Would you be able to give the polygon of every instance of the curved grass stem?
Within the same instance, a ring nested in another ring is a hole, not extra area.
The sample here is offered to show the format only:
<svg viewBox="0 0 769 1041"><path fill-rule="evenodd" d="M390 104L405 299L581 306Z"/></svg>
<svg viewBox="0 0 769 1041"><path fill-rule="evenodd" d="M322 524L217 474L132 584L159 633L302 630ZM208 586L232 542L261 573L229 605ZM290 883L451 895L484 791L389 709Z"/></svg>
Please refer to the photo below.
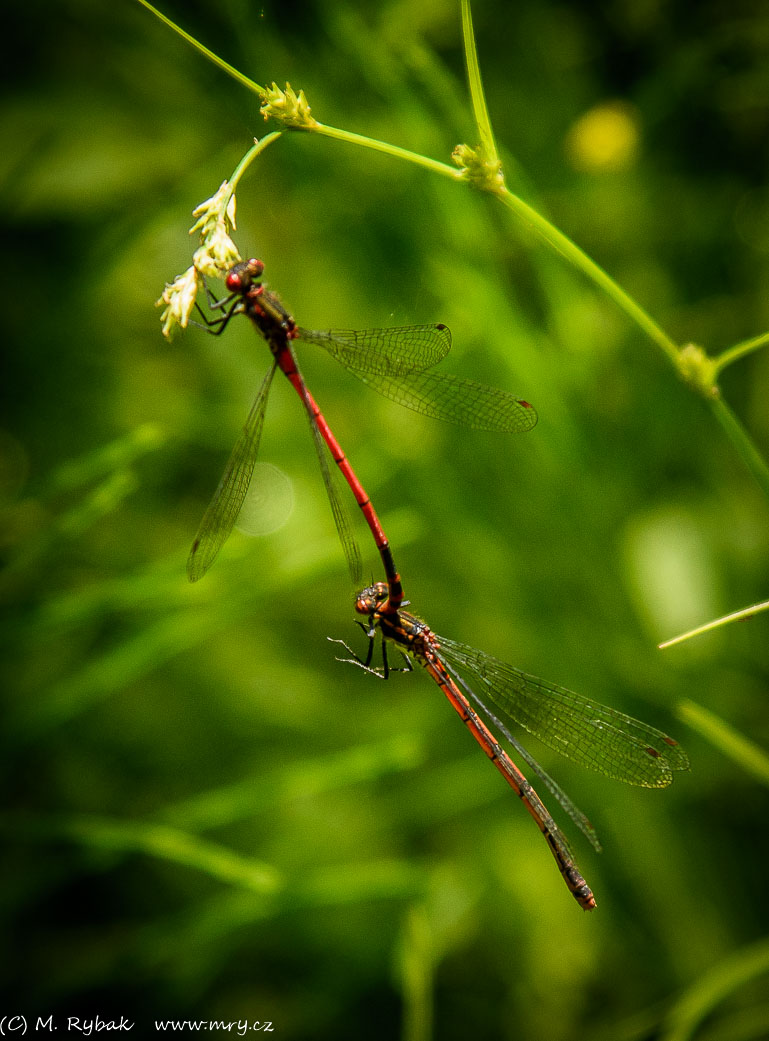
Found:
<svg viewBox="0 0 769 1041"><path fill-rule="evenodd" d="M729 365L738 360L763 347L769 345L769 331L758 336L742 342L722 352L720 355L713 359L714 369L716 375Z"/></svg>
<svg viewBox="0 0 769 1041"><path fill-rule="evenodd" d="M140 4L210 61L217 66L250 91L257 94L260 98L264 99L267 93L265 89L225 61L175 23L146 0L137 0Z"/></svg>
<svg viewBox="0 0 769 1041"><path fill-rule="evenodd" d="M534 231L540 238L604 291L662 350L673 364L677 367L679 348L673 340L645 310L594 261L562 232L516 195L504 188L494 194L526 227Z"/></svg>
<svg viewBox="0 0 769 1041"><path fill-rule="evenodd" d="M759 782L769 787L769 753L758 744L743 735L719 716L700 705L688 699L684 699L676 709L676 715L712 745L740 766Z"/></svg>
<svg viewBox="0 0 769 1041"><path fill-rule="evenodd" d="M282 135L282 131L275 131L266 135L260 139L255 139L254 144L245 154L229 179L229 192L227 198L228 201L234 193L241 178L256 157L270 145L279 139Z"/></svg>
<svg viewBox="0 0 769 1041"><path fill-rule="evenodd" d="M373 150L400 160L408 162L455 181L461 181L463 177L462 172L454 167L444 163L386 142L324 124L318 123L312 132L340 141Z"/></svg>
<svg viewBox="0 0 769 1041"><path fill-rule="evenodd" d="M769 466L756 447L750 436L724 400L720 394L708 399L712 410L748 468L760 486L765 495L769 498Z"/></svg>
<svg viewBox="0 0 769 1041"><path fill-rule="evenodd" d="M715 630L733 622L749 619L761 612L769 609L769 600L747 607L701 625L693 629L664 641L658 645L658 650L666 649L695 637Z"/></svg>
<svg viewBox="0 0 769 1041"><path fill-rule="evenodd" d="M492 127L486 104L472 22L470 0L461 0L462 27L469 88L475 121L482 152L487 163L497 163L499 160L494 139Z"/></svg>

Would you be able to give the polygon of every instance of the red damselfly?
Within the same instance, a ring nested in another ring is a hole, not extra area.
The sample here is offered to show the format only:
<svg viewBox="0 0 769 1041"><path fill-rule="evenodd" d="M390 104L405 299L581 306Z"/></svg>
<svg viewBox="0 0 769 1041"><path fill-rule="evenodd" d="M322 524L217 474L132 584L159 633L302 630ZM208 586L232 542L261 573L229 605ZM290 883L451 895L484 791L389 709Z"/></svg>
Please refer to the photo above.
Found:
<svg viewBox="0 0 769 1041"><path fill-rule="evenodd" d="M519 433L533 428L538 417L530 404L504 391L462 378L428 371L449 353L451 342L450 330L443 324L360 331L352 330L313 331L298 327L275 294L265 289L260 279L265 266L258 260L253 259L234 265L225 278L229 296L209 303L222 314L212 319L203 315L208 330L219 335L235 314L247 314L268 343L274 362L263 382L213 498L205 514L189 555L187 569L191 582L205 574L232 531L250 483L258 451L269 390L276 368L280 368L295 388L307 412L336 525L353 577L360 580L360 558L339 496L335 489L323 447L324 440L364 515L382 559L390 587L392 604L396 610L402 598L389 544L370 501L300 374L292 341L300 341L321 346L355 376L382 395L422 414L479 430Z"/></svg>
<svg viewBox="0 0 769 1041"><path fill-rule="evenodd" d="M573 761L615 779L642 787L661 788L670 784L674 771L689 769L687 754L674 739L641 721L561 687L545 682L478 650L435 634L423 621L405 610L382 610L388 603L388 585L378 582L357 594L355 610L368 618L368 624L359 623L370 640L366 659L359 658L344 641L338 640L354 657L345 660L385 679L390 671L386 649L389 640L423 666L442 690L482 748L524 804L544 836L568 887L582 907L590 911L596 906L593 894L577 868L565 837L530 784L470 703L479 709L545 785L598 851L600 847L594 828L560 788L465 681L460 670L469 670L481 681L483 691L503 714L547 745ZM379 669L371 666L377 629L382 635L383 666Z"/></svg>

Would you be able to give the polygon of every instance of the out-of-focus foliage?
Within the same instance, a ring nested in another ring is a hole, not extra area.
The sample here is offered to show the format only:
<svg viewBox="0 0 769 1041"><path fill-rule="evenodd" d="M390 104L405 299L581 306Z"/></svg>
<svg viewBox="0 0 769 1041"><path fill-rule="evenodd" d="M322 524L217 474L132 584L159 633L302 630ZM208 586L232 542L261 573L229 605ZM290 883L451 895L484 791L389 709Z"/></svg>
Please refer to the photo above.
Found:
<svg viewBox="0 0 769 1041"><path fill-rule="evenodd" d="M135 4L30 2L5 12L2 190L6 269L4 408L0 436L4 633L4 990L3 1014L127 1017L148 1037L155 1018L273 1020L281 1038L504 1038L515 1039L766 1038L767 787L675 716L684 698L768 747L766 615L661 653L658 640L767 596L769 507L705 406L610 302L511 222L493 201L394 160L307 134L285 134L252 168L238 191L238 247L265 260L267 276L302 325L319 328L445 321L455 338L445 369L511 389L537 405L540 425L520 438L468 433L422 419L361 389L334 362L302 352L307 378L382 515L413 606L435 629L672 731L689 750L693 769L664 792L625 789L532 749L594 821L606 849L600 858L576 835L573 845L600 906L585 916L569 895L535 827L424 674L397 674L386 684L338 662L327 636L355 639L350 588L301 407L283 380L273 387L261 455L293 481L294 510L283 529L256 540L235 534L208 576L193 588L183 574L187 548L267 365L267 350L243 320L217 340L193 328L166 344L152 302L191 258L191 209L213 193L264 127L257 102ZM769 328L769 15L763 5L523 3L478 3L473 16L488 106L509 184L579 243L676 337L716 351ZM465 85L457 3L221 1L165 4L164 11L252 79L303 88L318 119L445 160L457 142L475 143ZM726 370L722 389L761 450L769 453L769 354L762 352ZM379 579L374 548L358 526L368 573Z"/></svg>

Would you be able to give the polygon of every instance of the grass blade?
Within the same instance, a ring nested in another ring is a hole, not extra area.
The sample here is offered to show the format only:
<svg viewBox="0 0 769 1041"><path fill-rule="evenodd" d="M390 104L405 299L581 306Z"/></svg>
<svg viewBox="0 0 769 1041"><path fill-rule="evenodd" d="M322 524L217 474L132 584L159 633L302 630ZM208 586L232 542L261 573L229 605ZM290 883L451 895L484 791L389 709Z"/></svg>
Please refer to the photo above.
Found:
<svg viewBox="0 0 769 1041"><path fill-rule="evenodd" d="M461 7L463 39L469 86L475 121L481 147L487 162L496 163L499 159L495 144L483 88L474 34L469 0L462 0Z"/></svg>
<svg viewBox="0 0 769 1041"><path fill-rule="evenodd" d="M664 649L706 632L713 630L734 621L747 619L762 611L769 609L769 600L729 614L704 624L659 644L657 649Z"/></svg>
<svg viewBox="0 0 769 1041"><path fill-rule="evenodd" d="M760 747L736 731L723 720L703 707L689 700L683 700L677 711L678 717L688 724L711 744L739 765L759 782L769 786L769 754Z"/></svg>

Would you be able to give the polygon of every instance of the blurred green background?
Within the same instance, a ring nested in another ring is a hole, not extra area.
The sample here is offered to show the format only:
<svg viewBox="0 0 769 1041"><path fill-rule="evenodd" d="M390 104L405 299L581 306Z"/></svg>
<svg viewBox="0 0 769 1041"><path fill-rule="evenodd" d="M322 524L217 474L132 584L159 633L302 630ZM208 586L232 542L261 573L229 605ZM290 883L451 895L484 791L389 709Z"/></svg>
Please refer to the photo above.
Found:
<svg viewBox="0 0 769 1041"><path fill-rule="evenodd" d="M4 630L4 987L3 1014L129 1017L136 1036L154 1036L154 1018L272 1020L280 1038L639 1039L688 1036L685 1012L725 996L695 1034L703 1038L767 1038L767 788L677 718L686 698L768 747L766 616L661 653L658 640L767 597L768 504L704 404L612 304L485 198L403 163L307 134L287 134L252 167L238 194L238 246L265 259L268 280L303 325L316 328L447 322L455 343L443 369L509 388L536 404L540 425L523 437L468 433L421 418L364 390L333 361L299 349L307 378L378 508L414 607L435 629L671 731L689 750L693 769L664 792L626 789L529 746L595 823L606 849L600 857L567 825L599 909L586 916L568 893L534 825L425 674L397 675L385 685L337 661L326 636L356 639L350 586L300 404L283 380L273 386L261 454L293 482L294 512L280 532L252 540L235 533L208 577L191 587L183 570L188 547L267 365L267 350L243 320L217 340L194 329L166 344L153 305L165 283L191 263L191 209L214 192L264 126L255 97L206 62L138 5L75 0L55 10L35 0L5 13L2 191L6 353L0 455ZM694 340L714 352L769 328L769 17L763 4L570 4L531 0L473 7L486 96L510 184L577 241L680 341ZM174 2L162 9L252 79L304 88L318 119L447 161L456 142L475 143L464 75L458 2ZM769 453L769 353L757 353L725 372L723 393L765 454ZM376 553L356 515L367 577L380 578Z"/></svg>

